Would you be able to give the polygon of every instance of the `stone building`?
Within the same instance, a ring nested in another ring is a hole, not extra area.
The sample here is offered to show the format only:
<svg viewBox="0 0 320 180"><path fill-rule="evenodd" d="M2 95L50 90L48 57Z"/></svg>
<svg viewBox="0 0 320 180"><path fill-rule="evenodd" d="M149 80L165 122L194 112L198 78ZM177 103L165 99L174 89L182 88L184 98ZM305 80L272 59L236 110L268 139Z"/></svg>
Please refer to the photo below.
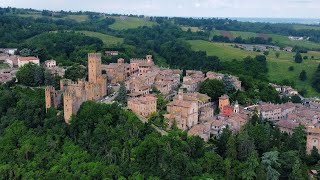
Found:
<svg viewBox="0 0 320 180"><path fill-rule="evenodd" d="M242 83L239 79L238 77L226 74L223 74L209 71L208 73L207 71L206 78L209 79L214 79L222 81L227 78L235 89L237 90L241 90L241 87Z"/></svg>
<svg viewBox="0 0 320 180"><path fill-rule="evenodd" d="M52 107L57 108L58 105L62 103L61 95L63 95L64 114L64 118L66 123L70 123L71 115L76 114L80 107L83 102L91 100L98 100L107 95L107 77L101 73L101 54L90 53L88 56L88 82L83 79L76 82L66 79L60 80L60 90L56 91L53 87L47 87L45 90L46 109Z"/></svg>
<svg viewBox="0 0 320 180"><path fill-rule="evenodd" d="M126 63L125 62L123 58L119 58L116 63L111 63L107 65L102 65L102 70L104 70L108 76L108 80L113 84L114 84L128 80L130 76L135 75L144 75L142 74L153 72L157 67L154 63L152 57L152 55L148 55L147 54L146 59L141 59L135 58L130 60L130 64Z"/></svg>
<svg viewBox="0 0 320 180"><path fill-rule="evenodd" d="M47 60L44 62L44 66L47 68L53 68L57 66L56 63L56 61L52 59L51 60Z"/></svg>
<svg viewBox="0 0 320 180"><path fill-rule="evenodd" d="M10 81L14 78L16 77L17 69L15 68L11 68L7 69L1 69L0 72L0 83L4 83Z"/></svg>
<svg viewBox="0 0 320 180"><path fill-rule="evenodd" d="M45 69L53 75L56 76L64 77L65 73L66 70L62 67L57 66L57 64L55 60L52 59L50 60L45 61L43 65Z"/></svg>
<svg viewBox="0 0 320 180"><path fill-rule="evenodd" d="M25 64L32 63L39 65L40 65L40 61L39 58L35 57L23 57L19 56L17 59L18 63L18 66L19 68L25 65Z"/></svg>
<svg viewBox="0 0 320 180"><path fill-rule="evenodd" d="M320 129L318 128L314 128L316 127L309 126L309 128L308 126L306 130L307 136L307 145L306 143L307 148L305 149L307 149L307 153L310 154L314 146L315 147L318 149L318 153L320 149Z"/></svg>
<svg viewBox="0 0 320 180"><path fill-rule="evenodd" d="M220 97L219 98L219 108L222 113L225 107L230 105L229 96L228 95L224 95Z"/></svg>
<svg viewBox="0 0 320 180"><path fill-rule="evenodd" d="M151 95L145 95L147 96L143 96L134 98L130 98L128 101L128 109L130 109L137 114L146 118L150 116L151 114L156 112L157 110L157 99L155 96Z"/></svg>

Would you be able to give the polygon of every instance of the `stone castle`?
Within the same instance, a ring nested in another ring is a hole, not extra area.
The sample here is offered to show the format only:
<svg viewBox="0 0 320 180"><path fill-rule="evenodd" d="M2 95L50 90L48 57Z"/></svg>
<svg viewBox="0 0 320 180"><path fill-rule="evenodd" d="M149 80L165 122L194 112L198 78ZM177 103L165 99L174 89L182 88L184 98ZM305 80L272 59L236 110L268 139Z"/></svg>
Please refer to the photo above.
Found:
<svg viewBox="0 0 320 180"><path fill-rule="evenodd" d="M88 82L84 79L79 80L75 82L68 79L64 79L60 80L60 90L55 90L55 88L49 85L45 90L45 94L46 110L52 107L56 108L63 103L64 114L64 118L66 123L70 123L71 115L76 114L80 107L83 102L93 100L98 100L107 95L107 76L104 74L102 74L101 63L101 54L91 53L88 56Z"/></svg>

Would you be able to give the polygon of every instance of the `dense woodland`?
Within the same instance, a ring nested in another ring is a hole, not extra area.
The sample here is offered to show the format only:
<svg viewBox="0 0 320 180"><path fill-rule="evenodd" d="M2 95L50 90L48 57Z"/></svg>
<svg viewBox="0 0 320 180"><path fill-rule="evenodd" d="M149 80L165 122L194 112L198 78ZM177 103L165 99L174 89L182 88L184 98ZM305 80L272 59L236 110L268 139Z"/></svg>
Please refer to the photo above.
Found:
<svg viewBox="0 0 320 180"><path fill-rule="evenodd" d="M48 84L58 87L59 78L51 77L43 68L29 65L19 70L17 76L20 80L18 85L13 81L0 86L0 179L152 179L242 179L246 180L257 179L307 179L307 170L312 169L320 170L320 156L315 148L310 155L306 155L306 138L302 127L297 128L292 136L282 133L270 123L262 121L255 115L251 117L250 121L239 134L235 135L227 128L219 138L206 143L198 137L189 136L184 132L173 130L166 136L162 136L153 130L150 124L144 124L131 112L121 108L118 104L107 105L93 102L84 103L76 116L72 118L71 125L65 125L62 111L51 109L46 114L44 102L44 90L40 87ZM114 62L119 57L143 57L147 54L153 54L156 62L172 68L195 69L205 71L216 71L239 76L245 91L235 91L226 77L225 81L207 80L201 84L200 92L207 93L214 100L226 92L233 102L237 100L241 104L248 104L262 101L278 103L288 101L288 99L280 99L277 92L268 85L266 56L247 57L243 60L233 60L222 63L218 57L209 56L204 52L194 52L186 41L190 39L208 39L208 32L185 32L175 25L201 26L209 29L213 25L216 29L233 30L248 28L258 32L263 31L283 33L292 31L288 27L277 25L266 28L267 24L247 24L229 20L215 19L206 19L193 20L182 18L174 18L174 24L167 18L150 18L160 24L156 26L117 31L107 28L115 21L110 18L97 18L98 14L86 12L78 12L78 14L90 14L90 21L80 22L65 19L53 20L45 16L52 16L48 10L41 13L46 17L36 19L17 16L13 13L24 13L21 9L0 8L0 35L0 47L18 47L21 54L39 56L42 61L51 58L57 59L58 63L66 66L73 65L66 72L67 78L74 79L86 77L85 70L81 65L86 65L87 52L103 51L104 45L100 39L73 32L79 30L87 30L105 33L124 38L124 44L114 48L125 48L126 51L111 59L103 58L104 62ZM165 110L166 100L159 96L158 105L160 116ZM319 69L314 77L314 88L319 88ZM158 117L151 121L161 124ZM60 12L61 17L72 12ZM226 26L226 22L230 22L230 26Z"/></svg>

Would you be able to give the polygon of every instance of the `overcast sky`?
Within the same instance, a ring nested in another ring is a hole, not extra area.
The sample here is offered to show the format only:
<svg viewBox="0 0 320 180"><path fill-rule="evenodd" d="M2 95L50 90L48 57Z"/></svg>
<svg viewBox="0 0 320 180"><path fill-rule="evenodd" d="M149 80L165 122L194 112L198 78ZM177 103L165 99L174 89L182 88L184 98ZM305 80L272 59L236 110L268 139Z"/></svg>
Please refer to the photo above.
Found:
<svg viewBox="0 0 320 180"><path fill-rule="evenodd" d="M23 8L46 9L52 10L91 11L110 13L133 14L138 14L158 16L171 16L204 17L255 17L304 18L320 18L320 0L55 0L51 1L43 0L0 0L0 6L5 7L9 6Z"/></svg>

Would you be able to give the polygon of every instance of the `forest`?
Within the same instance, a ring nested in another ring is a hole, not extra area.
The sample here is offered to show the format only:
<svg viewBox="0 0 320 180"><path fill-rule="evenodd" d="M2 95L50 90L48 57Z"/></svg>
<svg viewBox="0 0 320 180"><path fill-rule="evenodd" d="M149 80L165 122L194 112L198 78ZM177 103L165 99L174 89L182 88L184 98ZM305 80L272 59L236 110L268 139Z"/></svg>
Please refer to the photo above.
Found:
<svg viewBox="0 0 320 180"><path fill-rule="evenodd" d="M316 169L320 167L320 156L315 148L310 155L306 155L306 138L302 127L296 128L292 136L282 133L267 122L261 121L255 114L239 134L233 134L227 127L219 138L206 143L198 137L189 136L184 132L177 130L173 130L167 136L162 136L153 130L149 124L143 124L132 112L122 109L116 104L109 105L92 102L87 102L82 105L78 114L72 117L71 125L65 125L63 115L54 109L49 109L48 113L45 112L44 101L44 91L40 88L26 88L9 83L1 86L0 93L0 169L1 179L28 179L32 178L45 179L72 179L76 178L89 179L217 179L307 179L307 170L312 167Z"/></svg>

